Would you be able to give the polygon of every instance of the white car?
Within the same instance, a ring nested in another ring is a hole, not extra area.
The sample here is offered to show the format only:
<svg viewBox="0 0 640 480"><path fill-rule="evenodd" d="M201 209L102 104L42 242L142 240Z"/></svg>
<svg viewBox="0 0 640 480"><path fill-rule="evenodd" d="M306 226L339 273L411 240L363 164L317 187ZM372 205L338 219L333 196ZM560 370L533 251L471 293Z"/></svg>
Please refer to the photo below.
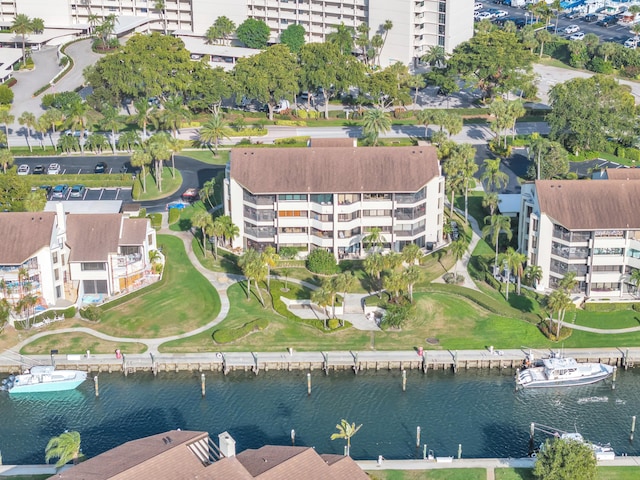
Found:
<svg viewBox="0 0 640 480"><path fill-rule="evenodd" d="M481 12L476 15L475 17L478 21L485 20L489 20L493 18L493 16L491 13L484 11L486 12Z"/></svg>
<svg viewBox="0 0 640 480"><path fill-rule="evenodd" d="M50 164L47 170L47 174L52 175L60 174L60 169L61 171L60 165L56 163L51 163L53 164Z"/></svg>
<svg viewBox="0 0 640 480"><path fill-rule="evenodd" d="M499 18L503 18L508 16L508 12L503 10L497 10L494 14L494 18L498 19Z"/></svg>
<svg viewBox="0 0 640 480"><path fill-rule="evenodd" d="M19 166L17 170L17 175L28 175L30 172L30 168L28 165L24 164L23 164Z"/></svg>
<svg viewBox="0 0 640 480"><path fill-rule="evenodd" d="M566 35L570 35L580 31L580 27L577 25L573 24L566 27L565 26L564 32Z"/></svg>
<svg viewBox="0 0 640 480"><path fill-rule="evenodd" d="M638 42L640 39L640 37L636 36L634 37L628 38L624 43L624 47L629 48L635 48L638 46Z"/></svg>
<svg viewBox="0 0 640 480"><path fill-rule="evenodd" d="M583 40L585 36L584 32L576 32L569 37L570 40L575 41Z"/></svg>
<svg viewBox="0 0 640 480"><path fill-rule="evenodd" d="M476 2L474 5L474 11L478 11L484 8L483 4L479 2Z"/></svg>

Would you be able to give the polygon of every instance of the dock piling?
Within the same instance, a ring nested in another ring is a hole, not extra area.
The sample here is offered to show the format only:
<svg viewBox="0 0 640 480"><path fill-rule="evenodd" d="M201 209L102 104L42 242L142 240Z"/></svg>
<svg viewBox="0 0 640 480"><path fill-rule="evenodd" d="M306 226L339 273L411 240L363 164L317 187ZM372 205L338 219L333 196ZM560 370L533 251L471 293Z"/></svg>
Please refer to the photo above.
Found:
<svg viewBox="0 0 640 480"><path fill-rule="evenodd" d="M416 431L416 448L418 448L420 447L421 439L420 440L421 434L421 427L419 426L417 426Z"/></svg>
<svg viewBox="0 0 640 480"><path fill-rule="evenodd" d="M615 384L616 380L617 368L616 366L613 366L612 383L612 390L615 390Z"/></svg>
<svg viewBox="0 0 640 480"><path fill-rule="evenodd" d="M461 459L462 451L462 444L459 444L458 447L458 454L457 458L460 459Z"/></svg>
<svg viewBox="0 0 640 480"><path fill-rule="evenodd" d="M406 391L407 375L406 370L403 369L402 372L402 391L404 392Z"/></svg>
<svg viewBox="0 0 640 480"><path fill-rule="evenodd" d="M456 351L454 352L453 363L453 372L456 373L457 373L458 367L458 352Z"/></svg>
<svg viewBox="0 0 640 480"><path fill-rule="evenodd" d="M323 369L325 373L325 375L328 375L329 371L329 352L323 352L323 358L324 360L323 365Z"/></svg>
<svg viewBox="0 0 640 480"><path fill-rule="evenodd" d="M203 372L201 375L201 392L203 399L206 395L206 380L205 375Z"/></svg>
<svg viewBox="0 0 640 480"><path fill-rule="evenodd" d="M309 397L311 394L311 373L307 373L307 390Z"/></svg>
<svg viewBox="0 0 640 480"><path fill-rule="evenodd" d="M97 374L95 377L94 375L94 380L95 396L98 397L99 397L99 382Z"/></svg>
<svg viewBox="0 0 640 480"><path fill-rule="evenodd" d="M295 446L295 438L296 434L295 429L292 429L291 432L291 438L292 446Z"/></svg>
<svg viewBox="0 0 640 480"><path fill-rule="evenodd" d="M634 438L634 434L636 425L636 415L632 416L632 423L630 437L630 441L632 442Z"/></svg>

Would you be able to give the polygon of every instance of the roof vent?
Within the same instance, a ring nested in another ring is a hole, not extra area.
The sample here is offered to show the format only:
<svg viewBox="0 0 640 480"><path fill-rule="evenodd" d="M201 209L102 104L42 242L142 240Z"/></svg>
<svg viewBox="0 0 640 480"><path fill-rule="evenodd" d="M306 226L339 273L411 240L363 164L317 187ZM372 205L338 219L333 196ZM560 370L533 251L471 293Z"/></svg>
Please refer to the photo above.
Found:
<svg viewBox="0 0 640 480"><path fill-rule="evenodd" d="M165 445L169 442L168 441L167 437L163 437L162 439Z"/></svg>
<svg viewBox="0 0 640 480"><path fill-rule="evenodd" d="M265 458L263 458L263 462L266 463L268 463L268 460Z"/></svg>
<svg viewBox="0 0 640 480"><path fill-rule="evenodd" d="M167 443L171 444L172 443L172 439L171 438L167 436L166 439L167 439Z"/></svg>

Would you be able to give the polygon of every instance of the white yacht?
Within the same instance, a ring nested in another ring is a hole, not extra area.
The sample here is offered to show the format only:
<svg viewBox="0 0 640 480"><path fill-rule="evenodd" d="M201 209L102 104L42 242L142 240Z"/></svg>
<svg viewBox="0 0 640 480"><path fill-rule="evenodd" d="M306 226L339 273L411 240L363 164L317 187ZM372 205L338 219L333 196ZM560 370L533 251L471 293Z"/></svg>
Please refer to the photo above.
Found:
<svg viewBox="0 0 640 480"><path fill-rule="evenodd" d="M548 358L533 362L528 356L522 369L516 375L516 387L531 388L558 387L584 385L594 383L605 379L613 373L615 367L600 363L579 363L573 358L560 356L553 354Z"/></svg>

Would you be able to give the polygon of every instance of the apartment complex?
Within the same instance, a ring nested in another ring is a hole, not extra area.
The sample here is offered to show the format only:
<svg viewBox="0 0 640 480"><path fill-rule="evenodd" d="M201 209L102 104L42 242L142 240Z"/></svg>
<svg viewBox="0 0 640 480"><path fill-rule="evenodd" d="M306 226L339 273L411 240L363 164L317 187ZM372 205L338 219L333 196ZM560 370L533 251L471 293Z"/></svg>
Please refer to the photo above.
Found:
<svg viewBox="0 0 640 480"><path fill-rule="evenodd" d="M81 24L88 25L90 15L102 17L112 14L123 18L135 17L138 21L131 24L163 31L166 22L168 32L181 31L203 35L218 16L227 16L238 25L248 18L264 20L272 30L271 41L277 42L282 31L292 24L302 25L307 33L307 42L321 42L342 23L355 29L359 24L368 23L374 36L388 19L393 23L393 28L384 34L385 42L379 60L383 66L399 61L407 64L425 54L431 46L440 45L449 53L460 43L469 39L473 34L473 0L227 0L165 0L165 10L155 9L156 0L0 0L0 21L9 22L20 12L32 17L43 18L47 27L62 27Z"/></svg>
<svg viewBox="0 0 640 480"><path fill-rule="evenodd" d="M90 302L116 294L138 285L152 275L148 252L156 249L156 235L148 219L130 218L121 214L65 214L60 204L56 212L6 212L0 214L0 229L3 233L3 241L0 247L0 279L3 285L0 296L7 298L14 305L23 297L31 295L37 298L39 307L43 309L62 303L69 305L84 299Z"/></svg>
<svg viewBox="0 0 640 480"><path fill-rule="evenodd" d="M518 240L520 251L527 255L528 265L538 265L542 271L542 278L538 285L539 289L554 289L562 277L569 272L575 273L577 282L575 292L591 298L619 298L637 291L630 281L630 274L640 267L640 210L637 205L640 192L640 173L629 168L602 176L603 180L544 180L522 185L522 193Z"/></svg>
<svg viewBox="0 0 640 480"><path fill-rule="evenodd" d="M339 258L363 256L367 251L363 239L375 228L381 232L383 248L396 251L411 243L430 248L442 241L444 186L435 146L405 147L312 146L307 148L235 149L231 152L224 185L224 211L239 228L240 234L234 241L234 247L261 249L269 245L279 250L283 247L294 247L303 254L317 248L324 248Z"/></svg>

